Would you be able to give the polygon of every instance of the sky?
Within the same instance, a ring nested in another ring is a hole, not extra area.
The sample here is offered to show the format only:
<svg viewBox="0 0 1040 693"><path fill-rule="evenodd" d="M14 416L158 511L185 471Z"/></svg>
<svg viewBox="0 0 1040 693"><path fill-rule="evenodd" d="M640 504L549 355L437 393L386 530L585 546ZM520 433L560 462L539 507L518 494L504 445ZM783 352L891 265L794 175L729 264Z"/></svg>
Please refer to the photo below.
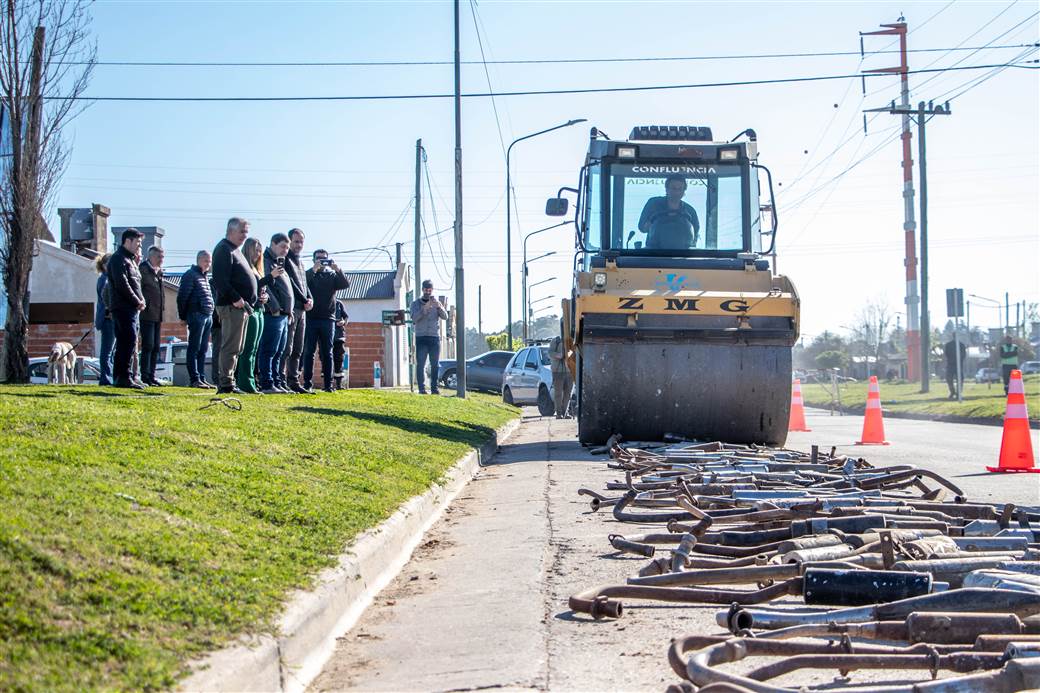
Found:
<svg viewBox="0 0 1040 693"><path fill-rule="evenodd" d="M523 236L557 221L544 215L544 202L562 186L575 186L593 125L621 140L635 124L709 125L720 140L752 127L759 136L760 160L775 176L779 217L778 270L792 279L802 299L802 331L806 337L851 326L865 304L880 301L903 322L905 284L902 179L898 116L871 113L865 135L862 110L886 106L900 95L898 76L857 79L617 93L463 98L464 261L468 327L501 330L506 317L505 148L516 138L578 118L589 121L517 144L513 150L513 317L520 320L520 249ZM246 102L95 102L68 127L73 152L48 221L58 231L57 208L103 204L112 208L111 226L161 226L170 269L186 268L199 248L213 248L229 216L245 216L261 240L294 227L305 229L308 249L344 251L401 242L409 264L414 253L412 204L416 139L423 139L431 186L424 179L422 273L448 294L453 277L453 104L450 98L382 100ZM899 63L890 37L865 37L866 58L860 58L860 33L905 16L910 36L911 70L1001 64L1016 58L1036 59L1039 26L1036 2L807 2L801 3L483 2L461 4L462 91L506 91L710 83L854 74ZM91 8L99 61L204 62L440 62L429 66L97 66L87 94L94 97L342 96L452 93L452 4L447 2L100 2ZM1010 68L910 75L911 101L950 99L952 114L927 123L930 290L932 325L945 324L945 288L957 287L987 299L1040 302L1040 184L1040 71ZM532 237L529 255L556 254L531 264L532 297L548 310L570 292L574 229L566 227ZM341 254L346 269L389 269L385 251ZM502 64L493 61L695 57L699 60ZM972 325L998 326L993 302L972 298ZM720 56L835 52L847 55L733 58Z"/></svg>

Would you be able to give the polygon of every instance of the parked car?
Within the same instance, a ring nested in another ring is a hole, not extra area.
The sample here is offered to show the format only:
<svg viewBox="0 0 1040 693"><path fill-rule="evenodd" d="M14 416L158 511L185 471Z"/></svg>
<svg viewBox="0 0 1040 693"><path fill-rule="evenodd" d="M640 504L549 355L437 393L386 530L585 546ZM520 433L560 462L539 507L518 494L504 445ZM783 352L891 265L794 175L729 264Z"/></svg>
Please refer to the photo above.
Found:
<svg viewBox="0 0 1040 693"><path fill-rule="evenodd" d="M1021 364L1020 370L1023 375L1030 374L1035 374L1040 373L1040 361L1033 360L1035 361L1027 361Z"/></svg>
<svg viewBox="0 0 1040 693"><path fill-rule="evenodd" d="M991 367L982 367L984 368L979 368L975 375L974 379L976 383L995 383L1001 381L1001 373L999 369Z"/></svg>
<svg viewBox="0 0 1040 693"><path fill-rule="evenodd" d="M77 356L77 372L82 372L82 384L98 385L100 378L100 365L98 360L94 358ZM38 357L29 359L29 378L31 384L47 384L48 357Z"/></svg>
<svg viewBox="0 0 1040 693"><path fill-rule="evenodd" d="M501 392L504 370L515 352L507 351L489 351L466 360L466 382L467 390L483 390L495 392ZM457 386L457 368L455 359L439 361L439 380L445 389L454 390Z"/></svg>
<svg viewBox="0 0 1040 693"><path fill-rule="evenodd" d="M504 372L502 386L503 401L508 404L521 405L537 405L541 416L551 416L555 411L552 395L552 378L547 346L531 346L520 350L510 361Z"/></svg>

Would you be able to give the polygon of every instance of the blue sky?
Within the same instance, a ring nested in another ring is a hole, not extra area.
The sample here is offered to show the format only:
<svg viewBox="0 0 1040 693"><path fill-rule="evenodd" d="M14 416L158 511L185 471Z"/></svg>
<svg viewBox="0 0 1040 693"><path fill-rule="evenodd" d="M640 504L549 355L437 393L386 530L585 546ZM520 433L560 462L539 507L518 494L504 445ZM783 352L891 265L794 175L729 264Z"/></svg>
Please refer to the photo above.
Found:
<svg viewBox="0 0 1040 693"><path fill-rule="evenodd" d="M759 134L762 161L780 183L780 270L792 278L803 296L803 328L809 335L851 323L863 303L881 297L900 312L904 290L900 150L896 116L878 115L863 136L861 110L885 105L898 95L898 78L868 80L865 99L858 80L637 93L465 99L463 104L467 295L469 324L476 326L476 286L483 286L484 329L505 324L504 142L577 117L590 122L522 143L513 150L513 176L518 202L514 224L514 317L519 318L519 248L522 235L553 222L543 215L544 200L562 185L574 185L592 124L621 139L636 123L708 124L720 139L752 126ZM345 250L402 240L411 259L414 142L423 138L434 190L425 202L428 233L451 227L453 115L451 99L409 101L180 103L95 102L71 127L74 153L54 206L86 206L97 201L113 208L112 225L157 225L166 229L167 264L187 265L199 247L213 247L230 215L246 216L261 239L297 225L308 233L308 247ZM475 7L488 60L686 56L851 51L855 56L549 65L469 65L463 67L463 91L521 90L736 81L848 73L896 63L893 53L859 60L859 34L904 14L911 30L910 48L1027 44L1038 40L1035 2L776 3L483 2ZM932 323L945 323L943 290L954 285L983 296L1038 301L1038 111L1038 71L1010 68L956 97L952 116L933 120L928 130ZM100 2L93 5L93 29L102 61L451 61L451 3ZM301 96L451 92L451 65L393 67L98 67L88 93L94 96ZM532 253L558 253L531 266L531 282L557 277L541 287L561 297L569 291L572 233L566 228L531 239ZM1025 49L992 47L975 53L943 51L911 54L911 68L1002 63ZM911 76L912 100L953 97L983 72ZM451 281L451 232L432 237L424 252L424 273L444 288ZM480 60L472 7L462 4L463 60ZM382 268L389 264L384 253L347 255L349 267ZM972 317L996 326L996 312L979 305ZM875 36L867 41L867 50L889 47L890 39ZM876 152L828 186L827 182L875 148Z"/></svg>

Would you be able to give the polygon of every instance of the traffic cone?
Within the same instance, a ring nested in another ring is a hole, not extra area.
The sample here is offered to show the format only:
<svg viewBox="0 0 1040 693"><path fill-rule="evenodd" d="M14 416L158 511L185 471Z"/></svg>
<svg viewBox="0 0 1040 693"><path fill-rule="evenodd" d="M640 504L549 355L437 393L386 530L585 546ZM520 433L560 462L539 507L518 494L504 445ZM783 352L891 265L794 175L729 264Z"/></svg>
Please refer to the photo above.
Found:
<svg viewBox="0 0 1040 693"><path fill-rule="evenodd" d="M1027 472L1040 473L1040 468L1035 467L1035 460L1033 451L1023 384L1020 370L1012 370L1010 377L999 462L997 467L985 467L990 472Z"/></svg>
<svg viewBox="0 0 1040 693"><path fill-rule="evenodd" d="M890 445L885 441L879 387L876 376L870 376L862 437L855 445Z"/></svg>
<svg viewBox="0 0 1040 693"><path fill-rule="evenodd" d="M805 416L803 399L800 387L800 379L794 379L792 389L792 397L789 424L789 432L812 432L807 427Z"/></svg>

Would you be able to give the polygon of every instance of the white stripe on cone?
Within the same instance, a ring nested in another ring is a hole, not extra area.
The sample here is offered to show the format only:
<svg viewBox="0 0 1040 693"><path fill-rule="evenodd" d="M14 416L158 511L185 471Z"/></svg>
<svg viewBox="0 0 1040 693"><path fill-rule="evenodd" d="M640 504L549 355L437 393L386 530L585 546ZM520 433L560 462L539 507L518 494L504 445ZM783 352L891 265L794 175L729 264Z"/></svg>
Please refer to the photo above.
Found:
<svg viewBox="0 0 1040 693"><path fill-rule="evenodd" d="M866 409L881 409L881 405L879 400L872 399L868 399L868 401L866 405Z"/></svg>
<svg viewBox="0 0 1040 693"><path fill-rule="evenodd" d="M1009 382L1009 387L1008 394L1024 394L1024 386L1022 380L1019 378L1012 378Z"/></svg>
<svg viewBox="0 0 1040 693"><path fill-rule="evenodd" d="M1028 419L1027 408L1026 404L1007 404L1005 419Z"/></svg>

